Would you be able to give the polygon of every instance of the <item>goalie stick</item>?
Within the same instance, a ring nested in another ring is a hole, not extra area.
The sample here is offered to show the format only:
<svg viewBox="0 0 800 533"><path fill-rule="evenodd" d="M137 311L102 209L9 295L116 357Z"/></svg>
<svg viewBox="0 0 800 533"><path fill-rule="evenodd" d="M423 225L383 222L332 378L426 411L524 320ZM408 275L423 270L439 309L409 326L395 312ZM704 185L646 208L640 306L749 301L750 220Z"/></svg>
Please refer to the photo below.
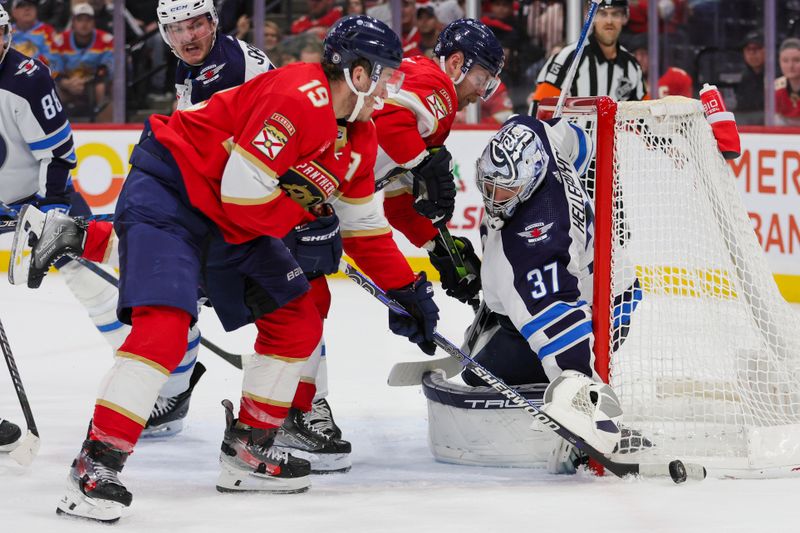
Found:
<svg viewBox="0 0 800 533"><path fill-rule="evenodd" d="M19 374L2 322L0 322L0 346L7 364L12 382L15 390L26 422L27 430L25 437L20 440L18 446L11 451L9 455L22 466L29 466L37 454L40 446L40 442L39 433L34 420L32 411Z"/></svg>
<svg viewBox="0 0 800 533"><path fill-rule="evenodd" d="M635 475L643 477L669 477L676 483L682 483L688 479L701 480L706 477L706 470L702 465L685 463L677 459L667 464L621 463L614 461L587 443L573 432L559 424L557 420L548 415L529 400L509 386L438 333L434 333L434 342L439 347L499 393L528 413L531 417L585 453L609 471L620 477ZM342 260L339 268L351 279L395 313L410 316L408 312L398 303L389 297L378 287L346 261Z"/></svg>

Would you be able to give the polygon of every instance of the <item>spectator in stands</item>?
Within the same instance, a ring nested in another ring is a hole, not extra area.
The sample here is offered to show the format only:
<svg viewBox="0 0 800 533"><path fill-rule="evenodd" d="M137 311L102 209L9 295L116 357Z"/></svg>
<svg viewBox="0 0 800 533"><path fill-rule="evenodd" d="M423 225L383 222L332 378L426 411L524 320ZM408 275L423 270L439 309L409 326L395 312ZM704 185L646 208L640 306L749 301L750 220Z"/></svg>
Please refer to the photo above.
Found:
<svg viewBox="0 0 800 533"><path fill-rule="evenodd" d="M693 81L690 75L684 70L677 67L668 67L658 81L658 87L655 94L651 93L647 84L649 68L649 64L648 43L647 34L639 34L634 36L630 40L630 51L634 56L641 67L643 80L647 94L646 98L663 98L667 96L683 96L689 98L693 98Z"/></svg>
<svg viewBox="0 0 800 533"><path fill-rule="evenodd" d="M800 38L789 38L784 40L780 47L779 54L779 65L783 76L775 81L775 92L777 120L780 125L800 126Z"/></svg>
<svg viewBox="0 0 800 533"><path fill-rule="evenodd" d="M465 0L431 0L435 10L437 18L443 27L458 19L466 17L465 6Z"/></svg>
<svg viewBox="0 0 800 533"><path fill-rule="evenodd" d="M87 0L94 10L95 14L94 21L95 19L95 28L109 33L113 33L113 10L109 5L108 0Z"/></svg>
<svg viewBox="0 0 800 533"><path fill-rule="evenodd" d="M313 39L308 39L304 45L300 50L299 61L305 63L322 63L323 48L322 41Z"/></svg>
<svg viewBox="0 0 800 533"><path fill-rule="evenodd" d="M416 4L415 0L403 0L401 12L401 33L404 57L410 57L421 54L421 49L417 46L421 36L418 31L416 17Z"/></svg>
<svg viewBox="0 0 800 533"><path fill-rule="evenodd" d="M247 41L245 42L252 40L252 35L251 31L252 27L252 21L251 17L246 14L242 14L238 19L236 24L235 37L240 40Z"/></svg>
<svg viewBox="0 0 800 533"><path fill-rule="evenodd" d="M498 39L503 42L511 42L516 41L518 35L517 24L514 8L514 0L491 0L489 13L483 16L480 20L489 27Z"/></svg>
<svg viewBox="0 0 800 533"><path fill-rule="evenodd" d="M63 43L57 50L61 67L61 74L57 79L57 85L62 101L67 108L67 115L74 120L80 115L93 120L96 114L106 103L110 92L108 88L113 67L113 39L111 34L95 29L94 10L88 3L75 4L72 13L71 28L63 33Z"/></svg>
<svg viewBox="0 0 800 533"><path fill-rule="evenodd" d="M12 28L14 33L11 46L25 55L39 59L49 66L54 75L60 70L54 51L60 44L61 40L51 25L38 20L38 4L31 0L13 0L11 14L14 21Z"/></svg>
<svg viewBox="0 0 800 533"><path fill-rule="evenodd" d="M527 25L527 33L531 40L533 45L543 51L551 51L555 46L563 47L565 39L564 24L566 16L563 0L537 0L532 3L528 12Z"/></svg>
<svg viewBox="0 0 800 533"><path fill-rule="evenodd" d="M755 31L747 34L743 43L743 54L744 64L741 79L735 88L737 120L738 124L764 124L764 85L765 51L762 33Z"/></svg>
<svg viewBox="0 0 800 533"><path fill-rule="evenodd" d="M128 21L127 44L132 44L139 41L144 40L145 48L134 57L134 78L142 76L149 72L148 81L150 86L147 90L151 99L162 102L167 102L171 104L174 100L174 88L168 80L172 80L175 76L167 75L167 70L171 70L170 64L174 64L173 60L167 63L167 49L158 29L157 10L158 0L125 0L125 6L131 18L125 17Z"/></svg>
<svg viewBox="0 0 800 533"><path fill-rule="evenodd" d="M436 16L434 7L429 4L424 4L417 9L417 27L419 35L419 41L417 45L422 54L431 57L440 32L441 32L442 26Z"/></svg>
<svg viewBox="0 0 800 533"><path fill-rule="evenodd" d="M280 26L274 22L268 20L264 22L263 32L264 50L270 58L272 54L278 55L279 54L278 50L283 36Z"/></svg>
<svg viewBox="0 0 800 533"><path fill-rule="evenodd" d="M689 8L687 0L657 0L657 7L659 22L659 33L673 34L685 24L688 20L688 14ZM648 33L648 0L630 0L629 15L629 19L625 29L625 33L642 34Z"/></svg>
<svg viewBox="0 0 800 533"><path fill-rule="evenodd" d="M295 21L291 27L291 34L296 35L304 32L311 31L315 32L320 39L324 37L329 27L343 16L343 8L334 5L334 0L307 0L308 4L308 14Z"/></svg>
<svg viewBox="0 0 800 533"><path fill-rule="evenodd" d="M366 14L366 6L364 0L348 0L345 4L345 9L346 15L357 15Z"/></svg>
<svg viewBox="0 0 800 533"><path fill-rule="evenodd" d="M70 19L70 0L38 0L37 6L39 20L52 26L58 32L62 32L66 27Z"/></svg>

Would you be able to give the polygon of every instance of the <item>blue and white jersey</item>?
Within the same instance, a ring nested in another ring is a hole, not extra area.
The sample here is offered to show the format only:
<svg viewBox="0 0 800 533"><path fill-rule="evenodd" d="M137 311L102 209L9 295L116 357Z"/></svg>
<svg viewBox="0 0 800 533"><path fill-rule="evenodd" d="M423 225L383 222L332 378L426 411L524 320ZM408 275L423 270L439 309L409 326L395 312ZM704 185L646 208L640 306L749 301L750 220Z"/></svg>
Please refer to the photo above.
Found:
<svg viewBox="0 0 800 533"><path fill-rule="evenodd" d="M0 67L0 198L4 203L11 204L36 196L48 203L69 204L66 192L69 179L69 171L77 165L71 128L56 92L56 88L48 68L38 60L30 58L10 48Z"/></svg>
<svg viewBox="0 0 800 533"><path fill-rule="evenodd" d="M581 129L559 120L543 122L529 116L515 116L505 123L521 123L531 128L541 140L549 158L547 172L540 185L527 200L519 205L513 215L499 231L482 224L483 256L481 276L485 302L492 311L508 316L538 356L551 382L565 369L578 370L590 376L594 375L592 347L593 341L591 315L594 212L579 179L579 171L584 173L592 156L592 141Z"/></svg>
<svg viewBox="0 0 800 533"><path fill-rule="evenodd" d="M178 109L182 110L208 99L217 92L240 85L259 74L275 68L265 53L251 45L228 35L218 34L215 42L203 64L196 66L190 66L180 59L176 71L176 95L178 99Z"/></svg>

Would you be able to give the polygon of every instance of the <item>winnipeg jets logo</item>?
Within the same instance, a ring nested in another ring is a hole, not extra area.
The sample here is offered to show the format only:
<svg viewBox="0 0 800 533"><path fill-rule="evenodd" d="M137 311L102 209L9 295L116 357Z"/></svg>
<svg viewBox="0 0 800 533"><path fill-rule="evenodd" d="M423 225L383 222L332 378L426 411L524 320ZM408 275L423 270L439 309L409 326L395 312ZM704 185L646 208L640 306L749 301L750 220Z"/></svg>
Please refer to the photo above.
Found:
<svg viewBox="0 0 800 533"><path fill-rule="evenodd" d="M255 147L269 158L274 160L286 144L287 137L275 127L265 123L265 127L263 128L252 142Z"/></svg>
<svg viewBox="0 0 800 533"><path fill-rule="evenodd" d="M441 120L443 118L447 115L447 109L444 103L437 93L433 93L426 97L426 101L429 107L437 120Z"/></svg>
<svg viewBox="0 0 800 533"><path fill-rule="evenodd" d="M538 222L533 224L532 224L525 227L524 231L516 233L517 235L526 239L530 244L542 241L549 237L548 232L550 230L554 223L546 224L542 222Z"/></svg>
<svg viewBox="0 0 800 533"><path fill-rule="evenodd" d="M224 63L220 65L210 65L201 70L200 74L198 75L197 79L203 83L203 85L207 85L214 81L218 79L220 71L224 68L226 64Z"/></svg>
<svg viewBox="0 0 800 533"><path fill-rule="evenodd" d="M39 68L35 63L33 59L28 59L19 64L17 72L16 71L15 75L23 74L31 77L35 71Z"/></svg>

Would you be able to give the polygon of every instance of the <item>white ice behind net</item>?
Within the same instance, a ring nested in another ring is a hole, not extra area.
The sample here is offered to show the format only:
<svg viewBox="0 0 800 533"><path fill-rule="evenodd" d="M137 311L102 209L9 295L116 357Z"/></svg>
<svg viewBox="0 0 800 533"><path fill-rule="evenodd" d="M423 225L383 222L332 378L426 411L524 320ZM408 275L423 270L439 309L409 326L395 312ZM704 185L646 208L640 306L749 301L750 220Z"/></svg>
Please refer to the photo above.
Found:
<svg viewBox="0 0 800 533"><path fill-rule="evenodd" d="M631 280L638 279L642 299L632 314L618 307L610 336L613 340L629 322L627 338L611 357L610 382L622 401L626 425L644 433L654 447L632 454L618 454L617 460L676 458L700 460L717 475L784 475L800 463L800 318L781 297L757 240L730 169L717 150L716 142L697 101L671 98L653 102L619 103L615 131L615 177L612 258L612 294L632 296Z"/></svg>

